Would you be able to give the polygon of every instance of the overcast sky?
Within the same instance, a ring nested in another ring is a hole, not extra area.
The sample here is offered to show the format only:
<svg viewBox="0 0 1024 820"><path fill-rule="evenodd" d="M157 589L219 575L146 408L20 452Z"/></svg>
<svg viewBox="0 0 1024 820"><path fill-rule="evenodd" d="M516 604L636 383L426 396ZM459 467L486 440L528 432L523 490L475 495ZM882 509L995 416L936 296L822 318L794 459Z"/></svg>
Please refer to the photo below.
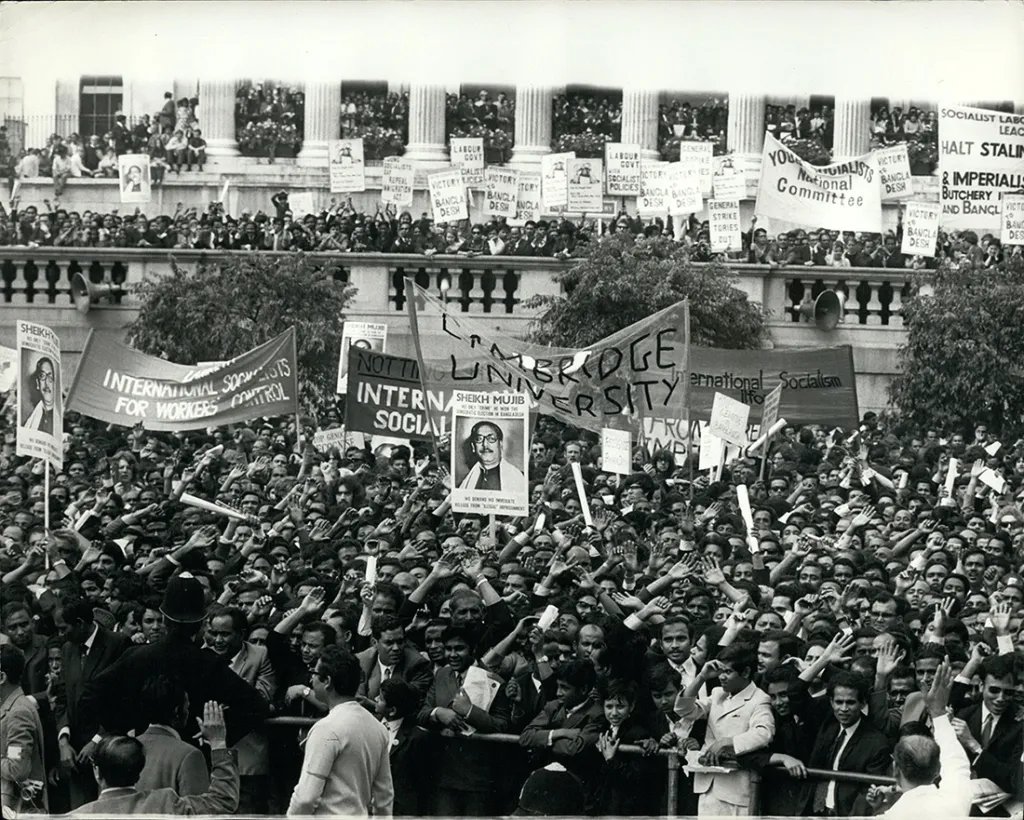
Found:
<svg viewBox="0 0 1024 820"><path fill-rule="evenodd" d="M635 85L684 90L745 90L769 93L852 93L937 99L1024 99L1024 1L845 2L841 0L678 2L674 0L549 0L506 2L399 0L319 2L211 2L41 2L0 4L0 76L65 76L104 73L157 78L190 77L313 79L388 79L396 81L581 82L615 86Z"/></svg>

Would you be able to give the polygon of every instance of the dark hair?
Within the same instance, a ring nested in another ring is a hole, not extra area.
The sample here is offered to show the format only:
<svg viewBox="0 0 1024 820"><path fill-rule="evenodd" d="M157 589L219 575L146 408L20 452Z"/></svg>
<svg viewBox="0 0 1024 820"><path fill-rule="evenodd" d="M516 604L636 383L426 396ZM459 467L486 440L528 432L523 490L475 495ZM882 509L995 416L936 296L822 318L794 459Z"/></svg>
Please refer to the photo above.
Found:
<svg viewBox="0 0 1024 820"><path fill-rule="evenodd" d="M137 783L145 765L145 754L143 746L137 739L123 736L110 736L101 740L97 746L94 757L94 762L102 778L110 787L119 788L132 787Z"/></svg>
<svg viewBox="0 0 1024 820"><path fill-rule="evenodd" d="M72 597L64 600L58 607L64 620L71 625L74 622L80 622L86 625L92 625L94 622L94 611L91 603L79 597Z"/></svg>
<svg viewBox="0 0 1024 820"><path fill-rule="evenodd" d="M763 643L769 641L777 643L779 647L779 654L780 660L790 656L798 656L801 642L797 636L790 632L775 629L777 630L768 630L761 635L760 642Z"/></svg>
<svg viewBox="0 0 1024 820"><path fill-rule="evenodd" d="M208 617L208 623L212 623L215 618L222 617L227 617L231 619L232 627L233 631L244 636L248 627L248 623L247 616L238 606L212 610Z"/></svg>
<svg viewBox="0 0 1024 820"><path fill-rule="evenodd" d="M319 633L323 637L325 649L329 647L335 647L337 644L337 632L331 625L321 621L315 621L306 625L303 632L303 636L312 632Z"/></svg>
<svg viewBox="0 0 1024 820"><path fill-rule="evenodd" d="M624 699L628 704L635 704L637 699L638 687L636 681L626 679L610 678L603 682L600 688L600 697L604 701L620 698Z"/></svg>
<svg viewBox="0 0 1024 820"><path fill-rule="evenodd" d="M588 691L596 685L597 678L595 667L591 660L576 658L559 665L556 675L556 679L576 688Z"/></svg>
<svg viewBox="0 0 1024 820"><path fill-rule="evenodd" d="M6 674L9 683L16 685L20 683L25 668L26 660L23 652L11 643L0 645L0 670Z"/></svg>
<svg viewBox="0 0 1024 820"><path fill-rule="evenodd" d="M688 635L693 642L694 638L693 629L690 619L680 616L672 616L665 619L660 625L658 632L659 641L664 634L665 629L669 626L682 624L686 626Z"/></svg>
<svg viewBox="0 0 1024 820"><path fill-rule="evenodd" d="M651 692L661 691L667 688L672 687L680 690L680 676L666 663L659 662L648 669L647 678L648 686Z"/></svg>
<svg viewBox="0 0 1024 820"><path fill-rule="evenodd" d="M827 694L830 700L834 697L835 688L841 687L853 689L857 693L858 699L861 704L865 704L868 702L870 690L870 682L862 675L850 672L842 671L832 677L828 683L827 688Z"/></svg>
<svg viewBox="0 0 1024 820"><path fill-rule="evenodd" d="M1016 655L1012 654L1007 655L999 655L988 658L983 664L981 670L983 682L988 677L992 677L998 679L1015 676L1017 661Z"/></svg>
<svg viewBox="0 0 1024 820"><path fill-rule="evenodd" d="M445 643L453 639L460 639L465 641L474 655L481 636L481 630L477 625L471 624L449 624L445 629L442 640Z"/></svg>
<svg viewBox="0 0 1024 820"><path fill-rule="evenodd" d="M398 718L403 718L416 713L420 704L420 697L417 691L407 682L399 678L392 677L381 682L380 693L387 707L396 709Z"/></svg>
<svg viewBox="0 0 1024 820"><path fill-rule="evenodd" d="M495 430L499 441L503 441L504 434L500 426L491 421L484 420L476 423L471 429L469 438L472 440L477 436L478 429L483 426L488 426Z"/></svg>
<svg viewBox="0 0 1024 820"><path fill-rule="evenodd" d="M6 623L7 620L19 612L23 611L28 615L31 620L32 614L28 605L21 601L11 601L0 608L0 624ZM5 595L7 591L5 588Z"/></svg>
<svg viewBox="0 0 1024 820"><path fill-rule="evenodd" d="M158 675L144 679L139 696L139 713L148 724L159 724L174 726L185 701L185 690L180 678L164 675Z"/></svg>
<svg viewBox="0 0 1024 820"><path fill-rule="evenodd" d="M325 648L318 663L322 669L325 676L320 679L330 681L331 686L337 694L343 697L354 697L359 687L362 677L362 671L358 658L348 650L332 645Z"/></svg>
<svg viewBox="0 0 1024 820"><path fill-rule="evenodd" d="M717 660L733 668L737 673L742 675L745 670L751 677L757 668L756 649L749 644L739 643L734 643L725 647L718 653Z"/></svg>
<svg viewBox="0 0 1024 820"><path fill-rule="evenodd" d="M374 639L379 639L384 632L392 631L398 629L405 629L402 622L396 615L380 615L371 619L371 634Z"/></svg>

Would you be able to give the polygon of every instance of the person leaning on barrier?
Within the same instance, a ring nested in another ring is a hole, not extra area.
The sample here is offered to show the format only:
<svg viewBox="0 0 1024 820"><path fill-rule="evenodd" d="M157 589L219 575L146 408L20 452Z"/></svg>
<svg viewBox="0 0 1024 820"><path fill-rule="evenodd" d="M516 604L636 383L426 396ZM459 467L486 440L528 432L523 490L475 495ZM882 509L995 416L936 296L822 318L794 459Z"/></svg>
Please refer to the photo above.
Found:
<svg viewBox="0 0 1024 820"><path fill-rule="evenodd" d="M72 815L135 815L139 814L186 815L231 814L237 809L239 794L237 752L227 748L223 709L216 702L207 702L199 730L210 746L213 770L209 789L204 794L182 797L169 788L140 792L135 786L147 761L142 744L134 738L121 736L107 736L97 746L93 761L93 772L100 789L99 799L78 808Z"/></svg>

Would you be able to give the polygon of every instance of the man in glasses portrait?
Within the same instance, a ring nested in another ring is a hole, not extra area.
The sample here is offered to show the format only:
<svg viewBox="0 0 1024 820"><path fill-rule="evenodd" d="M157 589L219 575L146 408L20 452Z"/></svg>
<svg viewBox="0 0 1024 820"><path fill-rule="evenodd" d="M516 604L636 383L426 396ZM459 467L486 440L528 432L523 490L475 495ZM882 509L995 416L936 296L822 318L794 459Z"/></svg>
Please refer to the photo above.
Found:
<svg viewBox="0 0 1024 820"><path fill-rule="evenodd" d="M460 489L495 491L517 491L526 488L525 475L516 467L504 459L504 432L496 423L481 420L472 426L469 438L469 444L476 462L460 485Z"/></svg>

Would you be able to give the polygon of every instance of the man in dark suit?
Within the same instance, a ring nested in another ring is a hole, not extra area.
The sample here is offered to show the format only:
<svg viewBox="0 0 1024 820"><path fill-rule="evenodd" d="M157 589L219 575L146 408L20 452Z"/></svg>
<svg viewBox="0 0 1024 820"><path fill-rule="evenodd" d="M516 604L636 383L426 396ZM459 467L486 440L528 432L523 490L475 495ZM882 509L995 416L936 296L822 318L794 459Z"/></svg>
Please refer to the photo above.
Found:
<svg viewBox="0 0 1024 820"><path fill-rule="evenodd" d="M36 633L34 621L28 606L19 601L13 601L4 605L0 613L0 625L13 644L21 650L25 658L25 667L21 682L22 688L26 695L37 696L37 700L45 696L47 670L47 638Z"/></svg>
<svg viewBox="0 0 1024 820"><path fill-rule="evenodd" d="M393 809L394 816L420 816L428 814L434 773L431 756L433 740L430 734L416 724L416 718L422 699L419 693L406 681L395 676L382 682L377 700L376 709L389 733L391 740L389 757L395 794Z"/></svg>
<svg viewBox="0 0 1024 820"><path fill-rule="evenodd" d="M974 777L990 779L1003 790L1019 799L1018 784L1024 738L1021 722L1016 721L1014 655L1001 655L987 659L982 669L982 702L962 709L951 723L970 760Z"/></svg>
<svg viewBox="0 0 1024 820"><path fill-rule="evenodd" d="M182 572L169 580L161 610L165 620L166 634L157 642L132 648L119 662L89 682L80 707L88 710L108 732L125 734L132 729L140 732L146 728L146 722L138 708L138 695L144 682L154 675L163 674L182 682L190 703L190 716L182 734L185 739L195 738L199 731L198 709L204 702L222 703L228 711L228 744L232 746L262 724L269 714L269 705L261 694L232 671L227 659L203 650L196 642L196 636L206 614L203 585L190 573Z"/></svg>
<svg viewBox="0 0 1024 820"><path fill-rule="evenodd" d="M358 701L373 713L380 692L382 682L389 679L405 680L417 694L421 704L434 677L430 661L407 644L405 630L400 620L395 615L381 615L373 618L371 625L373 646L357 654L363 674L363 679L357 694Z"/></svg>
<svg viewBox="0 0 1024 820"><path fill-rule="evenodd" d="M87 702L85 691L115 665L130 645L128 640L96 624L92 603L82 599L68 599L56 611L55 624L65 640L62 650L65 696L57 705L56 718L61 765L70 775L72 808L96 798L96 786L86 764L91 759L98 740L99 718ZM113 696L119 698L115 685Z"/></svg>
<svg viewBox="0 0 1024 820"><path fill-rule="evenodd" d="M871 683L861 676L841 671L830 680L827 691L827 700L832 713L813 725L819 730L806 765L810 768L854 772L879 775L889 775L891 766L891 748L887 739L863 714L863 708L868 704ZM804 809L800 814L822 816L852 816L855 802L866 795L868 785L833 781L820 781L808 785Z"/></svg>

